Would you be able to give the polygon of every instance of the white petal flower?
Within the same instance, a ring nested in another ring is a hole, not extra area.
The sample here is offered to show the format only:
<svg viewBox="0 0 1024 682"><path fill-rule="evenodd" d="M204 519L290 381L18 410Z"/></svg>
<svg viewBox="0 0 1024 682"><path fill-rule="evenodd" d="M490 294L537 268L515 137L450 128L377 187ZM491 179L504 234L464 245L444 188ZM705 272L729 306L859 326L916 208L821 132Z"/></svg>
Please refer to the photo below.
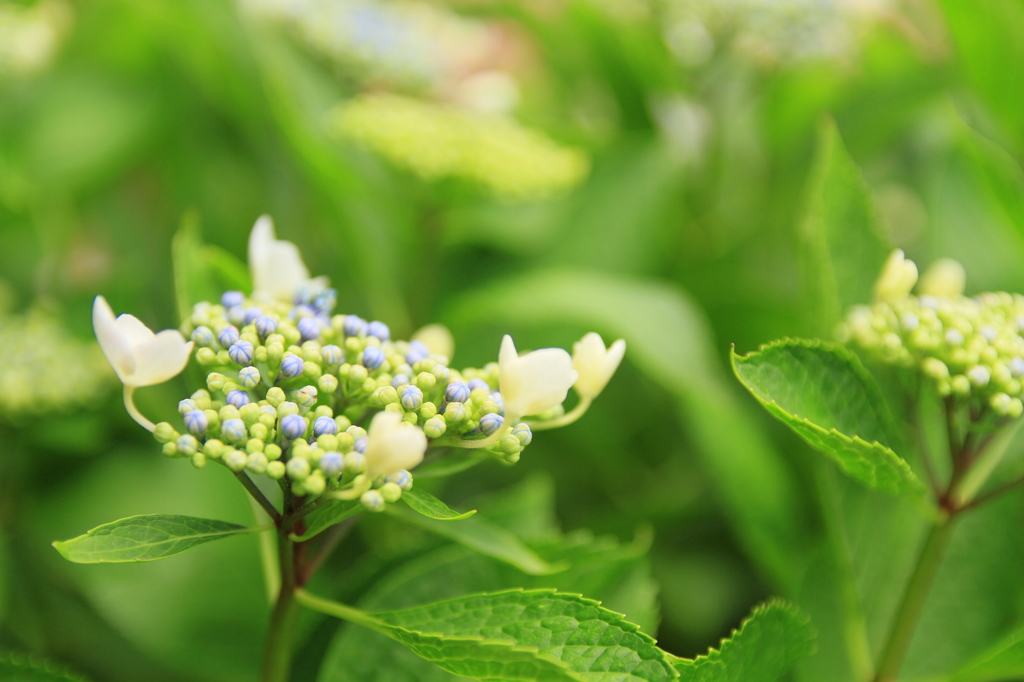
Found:
<svg viewBox="0 0 1024 682"><path fill-rule="evenodd" d="M606 349L603 341L597 333L592 332L587 334L578 342L574 344L572 360L573 367L579 375L574 385L581 398L586 400L593 399L603 390L621 362L626 348L625 340L619 339Z"/></svg>
<svg viewBox="0 0 1024 682"><path fill-rule="evenodd" d="M507 420L509 424L522 417L540 413L557 406L564 401L570 387L576 382L578 375L574 369L572 359L566 350L555 348L538 349L520 357L510 335L504 335L499 355L499 382L500 392L504 400Z"/></svg>
<svg viewBox="0 0 1024 682"><path fill-rule="evenodd" d="M311 279L307 268L303 262L297 246L291 242L276 239L272 218L267 215L261 215L257 220L250 234L248 249L249 266L253 283L254 297L266 296L291 301L297 291L304 287L314 290L326 288L326 278Z"/></svg>
<svg viewBox="0 0 1024 682"><path fill-rule="evenodd" d="M948 258L943 258L933 263L925 272L921 278L919 289L920 295L927 295L939 298L955 298L963 295L966 282L966 273L964 267L958 261Z"/></svg>
<svg viewBox="0 0 1024 682"><path fill-rule="evenodd" d="M365 452L367 474L371 479L383 475L390 475L402 470L410 470L422 462L427 445L427 440L422 430L403 422L401 415L397 412L383 411L374 416L367 432L368 439Z"/></svg>
<svg viewBox="0 0 1024 682"><path fill-rule="evenodd" d="M103 296L96 296L93 309L93 326L101 349L125 386L132 388L162 383L179 374L187 364L193 345L177 330L165 330L156 335L134 316L127 314L116 317Z"/></svg>
<svg viewBox="0 0 1024 682"><path fill-rule="evenodd" d="M905 258L904 252L900 249L895 249L889 256L875 285L875 300L879 302L893 301L908 296L918 280L918 271L915 263Z"/></svg>

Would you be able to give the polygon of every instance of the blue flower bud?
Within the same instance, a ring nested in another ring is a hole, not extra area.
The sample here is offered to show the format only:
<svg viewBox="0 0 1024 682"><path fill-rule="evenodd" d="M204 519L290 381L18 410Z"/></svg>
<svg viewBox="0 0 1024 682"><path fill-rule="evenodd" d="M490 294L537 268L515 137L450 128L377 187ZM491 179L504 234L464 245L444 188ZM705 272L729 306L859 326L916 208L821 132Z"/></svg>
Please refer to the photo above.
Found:
<svg viewBox="0 0 1024 682"><path fill-rule="evenodd" d="M305 363L299 356L292 354L287 354L282 359L280 369L281 374L286 377L291 378L297 377L301 375L305 368Z"/></svg>
<svg viewBox="0 0 1024 682"><path fill-rule="evenodd" d="M422 391L415 386L407 385L401 389L400 396L400 402L403 408L407 410L417 410L422 406L424 397Z"/></svg>
<svg viewBox="0 0 1024 682"><path fill-rule="evenodd" d="M410 473L406 470L400 470L400 471L387 475L385 481L396 484L404 491L410 490L413 486L413 479Z"/></svg>
<svg viewBox="0 0 1024 682"><path fill-rule="evenodd" d="M469 399L471 390L467 384L455 382L448 385L445 390L445 400L449 402L455 402L464 403Z"/></svg>
<svg viewBox="0 0 1024 682"><path fill-rule="evenodd" d="M228 350L228 354L232 362L241 365L247 365L251 363L253 358L254 348L250 342L242 340L238 340L232 344Z"/></svg>
<svg viewBox="0 0 1024 682"><path fill-rule="evenodd" d="M193 435L198 436L205 433L209 426L209 419L203 410L194 410L183 415L184 422L187 430Z"/></svg>
<svg viewBox="0 0 1024 682"><path fill-rule="evenodd" d="M489 436L498 431L503 424L504 418L497 414L486 414L479 420L479 430L485 435Z"/></svg>
<svg viewBox="0 0 1024 682"><path fill-rule="evenodd" d="M340 365L344 360L344 354L342 350L339 346L331 344L324 346L321 350L321 355L325 364L328 365Z"/></svg>
<svg viewBox="0 0 1024 682"><path fill-rule="evenodd" d="M487 382L483 380L478 378L474 378L468 382L468 386L470 391L480 388L489 391L491 390Z"/></svg>
<svg viewBox="0 0 1024 682"><path fill-rule="evenodd" d="M178 414L184 416L186 413L200 409L197 402L193 399L185 399L178 402Z"/></svg>
<svg viewBox="0 0 1024 682"><path fill-rule="evenodd" d="M260 337L264 338L276 332L278 324L274 318L267 316L261 316L255 320L255 329Z"/></svg>
<svg viewBox="0 0 1024 682"><path fill-rule="evenodd" d="M344 318L343 325L343 331L346 336L357 336L365 330L366 323L363 319L355 315L348 315Z"/></svg>
<svg viewBox="0 0 1024 682"><path fill-rule="evenodd" d="M366 330L367 335L375 337L383 341L389 340L390 336L390 330L383 322L377 321L373 321L368 324Z"/></svg>
<svg viewBox="0 0 1024 682"><path fill-rule="evenodd" d="M214 336L212 330L205 326L199 326L194 329L191 335L192 340L196 346L205 347L211 345L214 340Z"/></svg>
<svg viewBox="0 0 1024 682"><path fill-rule="evenodd" d="M178 453L184 455L189 456L195 453L198 449L199 444L196 438L191 435L182 435L175 441Z"/></svg>
<svg viewBox="0 0 1024 682"><path fill-rule="evenodd" d="M505 412L505 406L503 397L500 392L494 391L491 395L492 399L497 405L499 409L498 413L504 416Z"/></svg>
<svg viewBox="0 0 1024 682"><path fill-rule="evenodd" d="M336 304L336 290L332 288L326 288L315 297L313 304L321 313L330 313L334 308Z"/></svg>
<svg viewBox="0 0 1024 682"><path fill-rule="evenodd" d="M307 427L307 423L306 419L296 414L286 414L280 421L280 431L285 438L292 440L300 438L305 434Z"/></svg>
<svg viewBox="0 0 1024 682"><path fill-rule="evenodd" d="M319 467L323 472L325 476L331 477L339 475L342 471L344 465L343 456L337 452L327 452L319 459Z"/></svg>
<svg viewBox="0 0 1024 682"><path fill-rule="evenodd" d="M403 386L411 383L408 376L404 374L398 374L391 380L390 385L395 388L399 389Z"/></svg>
<svg viewBox="0 0 1024 682"><path fill-rule="evenodd" d="M380 492L376 490L369 490L362 495L360 499L361 503L368 511L375 512L382 512L386 506L384 498Z"/></svg>
<svg viewBox="0 0 1024 682"><path fill-rule="evenodd" d="M233 442L239 442L247 437L247 431L244 422L240 419L227 419L221 423L221 433L224 439Z"/></svg>
<svg viewBox="0 0 1024 682"><path fill-rule="evenodd" d="M227 291L221 295L221 303L224 308L231 308L242 305L244 301L244 294L239 291Z"/></svg>
<svg viewBox="0 0 1024 682"><path fill-rule="evenodd" d="M411 365L414 365L424 359L429 355L429 349L420 341L413 340L409 344L409 350L406 356L406 362Z"/></svg>
<svg viewBox="0 0 1024 682"><path fill-rule="evenodd" d="M366 448L368 444L368 439L365 435L364 437L357 438L353 446L353 451L360 453L365 453Z"/></svg>
<svg viewBox="0 0 1024 682"><path fill-rule="evenodd" d="M289 477L295 480L303 480L308 477L311 472L311 468L309 463L305 458L292 458L286 465L286 470Z"/></svg>
<svg viewBox="0 0 1024 682"><path fill-rule="evenodd" d="M381 366L385 360L385 354L379 347L373 346L367 346L364 351L362 357L362 363L367 369L374 370Z"/></svg>
<svg viewBox="0 0 1024 682"><path fill-rule="evenodd" d="M237 328L231 325L228 325L220 330L217 336L218 343L225 348L229 347L239 339L239 332Z"/></svg>
<svg viewBox="0 0 1024 682"><path fill-rule="evenodd" d="M326 416L321 416L316 419L314 423L314 436L318 437L326 434L333 435L338 433L338 428L337 424L333 418Z"/></svg>
<svg viewBox="0 0 1024 682"><path fill-rule="evenodd" d="M524 447L530 444L532 440L532 432L529 426L524 423L517 424L512 430L511 435L517 436L517 438Z"/></svg>
<svg viewBox="0 0 1024 682"><path fill-rule="evenodd" d="M303 341L315 339L319 336L321 331L319 322L316 319L307 317L299 320L297 324L297 328Z"/></svg>
<svg viewBox="0 0 1024 682"><path fill-rule="evenodd" d="M245 388L249 389L253 388L259 384L262 378L258 368L251 366L247 366L240 369L238 374L239 378L239 383Z"/></svg>
<svg viewBox="0 0 1024 682"><path fill-rule="evenodd" d="M243 390L232 390L227 393L226 398L226 403L239 409L251 402L249 394Z"/></svg>
<svg viewBox="0 0 1024 682"><path fill-rule="evenodd" d="M246 309L244 319L244 324L250 324L259 318L263 316L263 312L261 308L253 306Z"/></svg>

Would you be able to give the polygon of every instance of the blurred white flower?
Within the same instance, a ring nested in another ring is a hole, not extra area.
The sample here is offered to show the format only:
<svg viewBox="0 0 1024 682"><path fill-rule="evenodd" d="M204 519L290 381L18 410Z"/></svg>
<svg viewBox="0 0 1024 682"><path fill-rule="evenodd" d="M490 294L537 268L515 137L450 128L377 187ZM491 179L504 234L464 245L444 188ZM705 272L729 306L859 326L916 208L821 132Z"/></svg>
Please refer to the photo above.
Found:
<svg viewBox="0 0 1024 682"><path fill-rule="evenodd" d="M908 296L918 280L918 270L914 262L905 258L904 252L900 249L895 249L889 256L875 285L875 301L880 302L892 301Z"/></svg>
<svg viewBox="0 0 1024 682"><path fill-rule="evenodd" d="M93 327L101 349L124 385L129 388L160 384L179 374L187 363L194 343L186 340L180 331L171 329L155 334L139 320L130 314L122 314L115 319L113 311L102 296L96 296L93 309Z"/></svg>
<svg viewBox="0 0 1024 682"><path fill-rule="evenodd" d="M248 249L249 265L253 283L253 292L254 298L265 296L291 301L296 292L303 288L313 291L325 288L327 283L325 278L311 279L296 244L276 238L272 219L267 215L262 215L257 220L250 234Z"/></svg>
<svg viewBox="0 0 1024 682"><path fill-rule="evenodd" d="M434 323L425 326L416 331L412 336L410 340L420 342L428 349L431 354L443 356L450 360L453 356L455 348L454 338L450 330L444 324Z"/></svg>
<svg viewBox="0 0 1024 682"><path fill-rule="evenodd" d="M511 424L524 416L538 414L561 404L566 398L569 388L577 381L578 373L573 368L573 360L566 350L555 348L548 348L532 351L520 356L511 337L504 335L499 354L499 388L504 401L506 413L506 423Z"/></svg>
<svg viewBox="0 0 1024 682"><path fill-rule="evenodd" d="M942 298L955 298L963 295L966 282L966 273L963 265L953 259L945 258L934 262L925 272L921 278L919 288L919 294Z"/></svg>
<svg viewBox="0 0 1024 682"><path fill-rule="evenodd" d="M600 394L620 364L627 346L623 339L616 340L607 350L599 334L591 332L574 344L572 359L572 367L579 374L574 386L582 400L590 400Z"/></svg>
<svg viewBox="0 0 1024 682"><path fill-rule="evenodd" d="M367 432L368 439L365 452L367 475L372 479L382 475L390 475L402 470L410 470L422 462L427 445L427 440L422 430L403 422L401 414L389 411L383 411L374 416Z"/></svg>

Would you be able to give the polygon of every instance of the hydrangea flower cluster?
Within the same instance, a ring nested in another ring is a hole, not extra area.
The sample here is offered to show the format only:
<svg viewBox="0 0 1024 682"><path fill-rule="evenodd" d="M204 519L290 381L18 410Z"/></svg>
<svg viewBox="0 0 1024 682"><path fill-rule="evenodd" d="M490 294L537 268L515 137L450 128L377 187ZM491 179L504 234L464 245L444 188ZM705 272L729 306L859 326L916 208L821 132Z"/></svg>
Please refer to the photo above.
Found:
<svg viewBox="0 0 1024 682"><path fill-rule="evenodd" d="M916 266L897 250L888 260L876 286L876 300L872 306L855 306L837 330L837 336L882 363L917 370L930 381L940 396L989 406L997 416L1015 418L1024 414L1024 384L1024 296L1002 292L981 294L971 298L963 296L965 274L959 263L947 259L936 262L922 277L919 286ZM910 294L918 284L918 296Z"/></svg>
<svg viewBox="0 0 1024 682"><path fill-rule="evenodd" d="M410 341L393 339L387 324L350 314L334 314L335 294L321 279L311 280L293 244L276 240L268 217L258 220L250 238L250 264L254 277L254 294L226 291L217 302L198 303L180 331L168 330L155 335L130 315L114 318L102 297L97 298L94 320L101 345L126 385L126 405L135 418L153 432L168 457L188 458L197 469L216 461L237 474L263 475L287 485L293 495L355 500L371 511L380 511L414 485L410 470L421 463L429 445L483 449L504 462L515 463L532 438L531 423L542 429L564 425L580 417L617 368L626 347L621 339L607 350L597 334L588 334L576 347L574 356L561 349L542 349L519 355L510 336L504 336L498 361L481 368L452 368L450 340L434 327ZM195 362L207 373L205 386L179 402L180 424L151 424L134 409L129 388L168 379L181 371L193 349ZM561 405L574 384L581 400L567 415ZM296 285L290 300L279 295L282 280Z"/></svg>

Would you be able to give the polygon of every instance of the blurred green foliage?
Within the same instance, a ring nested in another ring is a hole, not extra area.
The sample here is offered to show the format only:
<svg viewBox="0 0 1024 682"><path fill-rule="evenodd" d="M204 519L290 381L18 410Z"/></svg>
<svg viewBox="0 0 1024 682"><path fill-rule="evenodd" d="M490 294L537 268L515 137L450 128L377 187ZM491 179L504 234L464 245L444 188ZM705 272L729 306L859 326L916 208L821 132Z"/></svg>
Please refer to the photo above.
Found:
<svg viewBox="0 0 1024 682"><path fill-rule="evenodd" d="M172 237L185 219L226 281L242 278L223 254L241 257L255 216L272 213L281 237L298 243L313 274L328 274L339 293L339 310L387 321L399 337L432 320L451 326L461 365L494 360L501 332L513 333L520 347L567 346L591 328L629 343L625 365L585 419L564 431L541 434L513 469L490 463L454 477L440 492L455 509L489 493L491 520L518 529L538 553L605 552L622 558L616 579L568 575L558 584L625 609L670 652L691 657L718 643L757 601L774 594L792 599L812 617L820 645L795 678L860 682L882 639L910 564L922 521L910 504L850 484L754 405L726 373L729 343L744 353L781 336L828 336L846 305L863 299L890 243L924 264L946 255L965 263L969 292L1024 289L1024 132L1021 128L1024 6L1020 1L893 0L875 3L666 0L461 0L381 14L346 38L331 2L295 2L288 21L255 2L220 0L0 1L0 268L16 310L44 308L76 336L88 339L90 301L98 292L156 329L177 326L180 296L172 284ZM0 649L43 655L97 680L245 680L254 676L267 614L254 537L239 537L153 565L65 566L48 543L126 515L167 512L250 523L250 510L233 480L169 462L126 415L112 389L82 412L0 416ZM590 174L575 187L545 199L509 201L455 176L428 182L330 131L330 112L357 95L383 90L459 107L507 101L469 77L496 72L519 85L511 113L519 125L590 157ZM1011 666L1024 615L1022 500L1009 497L962 523L905 667L907 678L997 680L1020 673ZM324 588L355 604L411 604L406 589L440 584L457 570L474 589L532 580L498 564L384 518L368 519L329 566ZM438 45L484 44L468 57L457 50L423 80L377 69L373 50L416 43L373 38L390 20L419 31L422 54L403 54L399 67L424 59ZM309 617L294 679L317 680L319 660L352 657L375 636ZM171 417L185 380L139 391L138 404L155 421ZM500 490L514 484L540 517L501 519ZM296 29L296 13L317 10L322 41ZM415 553L430 557L407 570L401 562Z"/></svg>

